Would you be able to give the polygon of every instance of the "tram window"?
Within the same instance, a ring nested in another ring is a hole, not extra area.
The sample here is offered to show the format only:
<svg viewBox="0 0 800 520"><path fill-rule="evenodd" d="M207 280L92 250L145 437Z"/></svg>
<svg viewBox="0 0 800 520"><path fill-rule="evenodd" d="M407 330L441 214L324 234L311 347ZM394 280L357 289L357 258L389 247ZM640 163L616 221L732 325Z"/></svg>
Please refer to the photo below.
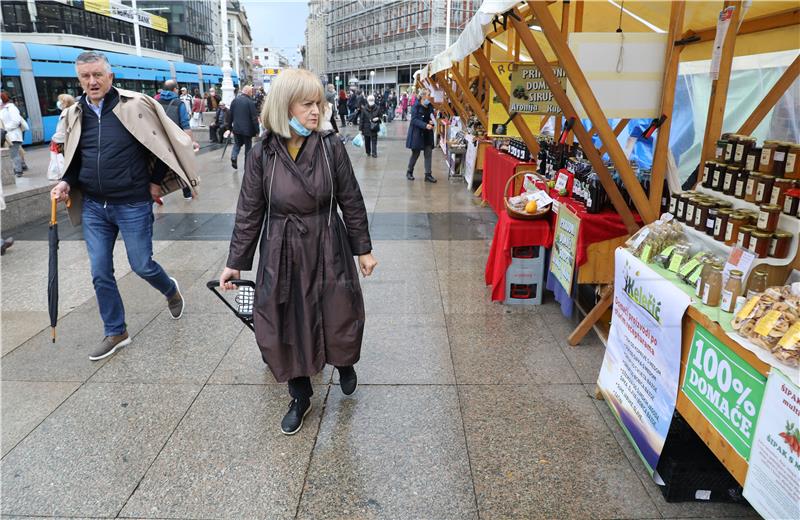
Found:
<svg viewBox="0 0 800 520"><path fill-rule="evenodd" d="M19 76L4 76L2 79L2 90L6 92L20 111L23 117L28 118L27 109L25 103L21 81Z"/></svg>
<svg viewBox="0 0 800 520"><path fill-rule="evenodd" d="M76 98L80 96L83 92L77 79L67 78L36 78L36 84L42 116L60 115L60 112L56 106L58 95L65 93L69 94Z"/></svg>

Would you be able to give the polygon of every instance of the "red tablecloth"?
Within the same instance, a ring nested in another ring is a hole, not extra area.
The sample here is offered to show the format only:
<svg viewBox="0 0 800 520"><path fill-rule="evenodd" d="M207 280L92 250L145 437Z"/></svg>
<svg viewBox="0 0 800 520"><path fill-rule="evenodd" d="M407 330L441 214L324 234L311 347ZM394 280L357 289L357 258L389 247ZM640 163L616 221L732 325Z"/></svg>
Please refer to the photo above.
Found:
<svg viewBox="0 0 800 520"><path fill-rule="evenodd" d="M515 219L508 216L504 208L498 215L498 221L496 225L489 256L485 270L485 284L492 286L492 300L501 301L505 300L505 280L507 270L512 260L511 253L512 247L535 246L543 246L551 248L553 240L553 226L548 218L530 221Z"/></svg>
<svg viewBox="0 0 800 520"><path fill-rule="evenodd" d="M535 163L523 162L493 147L488 147L485 152L483 168L482 193L482 200L487 201L497 215L505 212L504 199L504 190L506 183L510 177L514 175L516 166L525 165L535 166Z"/></svg>

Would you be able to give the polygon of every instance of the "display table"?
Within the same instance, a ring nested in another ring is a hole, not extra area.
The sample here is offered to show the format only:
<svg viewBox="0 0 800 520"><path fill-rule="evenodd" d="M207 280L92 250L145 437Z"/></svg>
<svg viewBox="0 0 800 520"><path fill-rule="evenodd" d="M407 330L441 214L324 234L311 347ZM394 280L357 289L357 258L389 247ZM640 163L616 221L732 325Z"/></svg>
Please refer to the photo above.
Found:
<svg viewBox="0 0 800 520"><path fill-rule="evenodd" d="M485 282L492 287L491 300L496 301L505 301L506 272L512 261L511 251L513 247L536 246L543 246L549 249L552 245L553 239L553 228L549 219L545 218L537 220L523 220L511 218L504 209L499 214L485 271Z"/></svg>
<svg viewBox="0 0 800 520"><path fill-rule="evenodd" d="M492 208L498 216L505 212L504 199L504 190L508 179L516 173L527 171L535 171L537 165L533 162L523 162L493 147L487 147L484 155L482 189L481 196Z"/></svg>

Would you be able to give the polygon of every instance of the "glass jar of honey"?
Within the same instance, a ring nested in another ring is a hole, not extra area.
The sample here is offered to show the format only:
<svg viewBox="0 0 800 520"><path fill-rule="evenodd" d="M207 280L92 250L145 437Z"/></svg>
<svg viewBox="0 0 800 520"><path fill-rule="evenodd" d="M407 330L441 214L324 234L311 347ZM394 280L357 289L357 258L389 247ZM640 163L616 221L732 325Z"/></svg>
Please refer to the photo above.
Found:
<svg viewBox="0 0 800 520"><path fill-rule="evenodd" d="M783 207L787 191L795 187L795 181L791 179L781 178L776 178L773 184L772 193L768 204L776 205Z"/></svg>
<svg viewBox="0 0 800 520"><path fill-rule="evenodd" d="M731 270L727 281L722 291L721 298L720 308L723 312L732 313L734 310L737 298L741 296L743 291L743 272L740 270Z"/></svg>
<svg viewBox="0 0 800 520"><path fill-rule="evenodd" d="M759 215L757 223L757 228L762 231L766 231L770 233L775 232L777 228L781 212L781 206L766 204L759 207Z"/></svg>
<svg viewBox="0 0 800 520"><path fill-rule="evenodd" d="M752 232L756 230L755 226L745 225L740 227L737 239L737 246L742 249L749 250Z"/></svg>
<svg viewBox="0 0 800 520"><path fill-rule="evenodd" d="M742 166L746 166L747 155L750 151L752 149L756 147L756 139L753 137L745 136L741 136L736 145L736 149L734 154L733 163Z"/></svg>
<svg viewBox="0 0 800 520"><path fill-rule="evenodd" d="M744 137L737 134L730 134L727 139L727 142L725 150L724 162L727 164L733 163L736 149L738 143L740 138Z"/></svg>
<svg viewBox="0 0 800 520"><path fill-rule="evenodd" d="M725 233L725 244L732 246L737 244L739 232L741 227L746 226L749 220L749 216L740 212L733 212L729 217Z"/></svg>
<svg viewBox="0 0 800 520"><path fill-rule="evenodd" d="M783 213L787 215L794 216L800 216L800 188L794 188L787 191L785 197L783 208Z"/></svg>
<svg viewBox="0 0 800 520"><path fill-rule="evenodd" d="M757 184L760 179L763 175L756 173L750 173L746 186L744 200L748 202L755 203L756 197L756 190Z"/></svg>
<svg viewBox="0 0 800 520"><path fill-rule="evenodd" d="M722 286L722 277L723 267L719 264L713 264L710 270L704 280L704 285L702 299L703 303L711 307L716 307L720 305Z"/></svg>
<svg viewBox="0 0 800 520"><path fill-rule="evenodd" d="M792 238L792 233L783 230L779 230L772 234L769 249L769 256L774 258L781 259L786 258L789 254Z"/></svg>
<svg viewBox="0 0 800 520"><path fill-rule="evenodd" d="M776 178L772 175L765 174L758 177L756 188L755 204L761 204L768 203L771 197L772 189L775 179Z"/></svg>
<svg viewBox="0 0 800 520"><path fill-rule="evenodd" d="M733 210L729 208L719 208L717 214L716 219L714 225L714 237L716 241L724 242L728 224L728 220L733 212Z"/></svg>
<svg viewBox="0 0 800 520"><path fill-rule="evenodd" d="M748 180L751 174L749 170L740 170L740 171L735 184L734 195L737 199L745 200L746 188L748 184Z"/></svg>
<svg viewBox="0 0 800 520"><path fill-rule="evenodd" d="M713 172L716 165L716 161L706 161L703 167L703 171L701 179L701 185L706 188L711 188L712 184Z"/></svg>
<svg viewBox="0 0 800 520"><path fill-rule="evenodd" d="M748 249L752 252L759 258L764 258L768 257L770 242L772 238L772 233L760 231L757 230L752 232Z"/></svg>
<svg viewBox="0 0 800 520"><path fill-rule="evenodd" d="M741 171L741 168L734 166L728 166L725 171L724 176L722 187L722 192L728 195L734 195L735 190L736 182Z"/></svg>
<svg viewBox="0 0 800 520"><path fill-rule="evenodd" d="M759 172L764 173L773 173L774 161L774 152L778 147L779 141L773 140L768 140L763 142L762 151L759 163Z"/></svg>
<svg viewBox="0 0 800 520"><path fill-rule="evenodd" d="M692 227L694 226L695 212L697 208L699 201L699 197L695 195L689 198L686 203L685 222L687 225Z"/></svg>
<svg viewBox="0 0 800 520"><path fill-rule="evenodd" d="M712 176L711 189L722 192L723 188L723 185L725 173L727 171L728 165L721 163L716 163L713 171Z"/></svg>
<svg viewBox="0 0 800 520"><path fill-rule="evenodd" d="M699 231L705 232L710 210L714 207L713 203L707 199L704 199L697 204L695 211L694 228Z"/></svg>
<svg viewBox="0 0 800 520"><path fill-rule="evenodd" d="M793 143L789 142L779 141L773 155L773 172L775 175L780 177L784 176L787 161L787 157Z"/></svg>
<svg viewBox="0 0 800 520"><path fill-rule="evenodd" d="M724 161L725 152L727 145L727 139L722 138L716 142L715 155L715 161Z"/></svg>
<svg viewBox="0 0 800 520"><path fill-rule="evenodd" d="M757 170L759 165L762 149L754 146L748 152L744 164L744 169L749 171L753 171Z"/></svg>
<svg viewBox="0 0 800 520"><path fill-rule="evenodd" d="M787 154L784 176L787 178L796 179L800 179L800 144L792 144Z"/></svg>

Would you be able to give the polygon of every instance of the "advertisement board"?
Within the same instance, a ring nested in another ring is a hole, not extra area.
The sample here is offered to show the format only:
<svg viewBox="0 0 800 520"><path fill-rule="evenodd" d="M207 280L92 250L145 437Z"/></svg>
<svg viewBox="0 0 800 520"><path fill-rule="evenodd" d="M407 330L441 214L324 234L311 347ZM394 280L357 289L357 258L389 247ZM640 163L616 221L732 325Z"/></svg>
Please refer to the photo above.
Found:
<svg viewBox="0 0 800 520"><path fill-rule="evenodd" d="M571 295L574 274L577 245L577 237L581 220L564 205L560 205L558 213L551 257L550 270L566 292Z"/></svg>
<svg viewBox="0 0 800 520"><path fill-rule="evenodd" d="M84 0L83 4L86 11L94 12L106 16L132 23L134 22L134 17L137 17L140 25L154 29L163 32L168 32L168 19L154 15L142 10L135 10L119 1L113 0Z"/></svg>
<svg viewBox="0 0 800 520"><path fill-rule="evenodd" d="M487 135L495 137L509 137L520 138L521 136L513 122L510 120L509 113L494 90L490 87L489 92L490 104L489 102L488 124ZM492 68L507 92L510 92L511 88L512 69L514 65L514 61L492 61ZM540 126L540 116L531 114L524 114L520 113L515 117L522 117L532 132L537 133Z"/></svg>
<svg viewBox="0 0 800 520"><path fill-rule="evenodd" d="M612 321L606 350L598 381L598 385L615 415L652 475L658 463L674 413L680 372L682 318L691 300L683 291L654 271L625 249L617 248L615 255L615 279Z"/></svg>
<svg viewBox="0 0 800 520"><path fill-rule="evenodd" d="M510 90L510 111L528 114L533 114L549 116L560 115L562 110L555 100L553 95L537 66L518 64L513 69ZM566 92L566 74L562 68L556 66L553 70L562 87Z"/></svg>

